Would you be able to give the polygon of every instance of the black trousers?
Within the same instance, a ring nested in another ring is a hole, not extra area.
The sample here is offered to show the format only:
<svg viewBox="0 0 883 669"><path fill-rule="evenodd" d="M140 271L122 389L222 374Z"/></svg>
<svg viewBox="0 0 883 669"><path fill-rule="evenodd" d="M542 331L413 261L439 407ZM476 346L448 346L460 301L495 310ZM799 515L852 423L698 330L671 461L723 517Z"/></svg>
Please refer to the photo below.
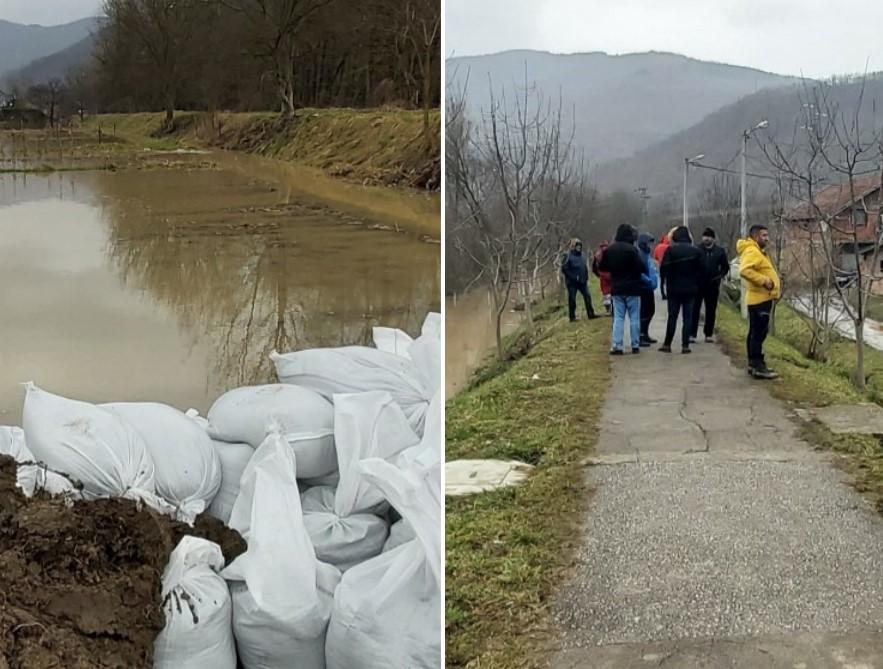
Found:
<svg viewBox="0 0 883 669"><path fill-rule="evenodd" d="M640 322L640 330L642 338L649 338L649 330L650 324L655 314L656 308L654 291L651 290L641 293Z"/></svg>
<svg viewBox="0 0 883 669"><path fill-rule="evenodd" d="M706 337L713 336L720 290L720 284L716 282L708 285L701 286L695 300L692 325L692 335L695 339L698 336L700 315L703 303L705 307L705 321L703 330Z"/></svg>
<svg viewBox="0 0 883 669"><path fill-rule="evenodd" d="M692 321L696 296L692 294L682 295L669 293L667 295L668 315L665 340L664 343L667 347L672 344L677 326L678 316L682 314L683 319L681 331L682 341L682 346L685 348L689 346L689 340L692 330Z"/></svg>
<svg viewBox="0 0 883 669"><path fill-rule="evenodd" d="M748 306L749 328L747 339L747 350L749 365L755 366L764 362L763 345L769 331L771 313L773 305L773 301L768 301L760 304Z"/></svg>
<svg viewBox="0 0 883 669"><path fill-rule="evenodd" d="M579 284L567 282L569 316L570 320L575 320L576 314L576 293L580 293L583 297L588 317L594 314L591 297L588 291L586 283Z"/></svg>

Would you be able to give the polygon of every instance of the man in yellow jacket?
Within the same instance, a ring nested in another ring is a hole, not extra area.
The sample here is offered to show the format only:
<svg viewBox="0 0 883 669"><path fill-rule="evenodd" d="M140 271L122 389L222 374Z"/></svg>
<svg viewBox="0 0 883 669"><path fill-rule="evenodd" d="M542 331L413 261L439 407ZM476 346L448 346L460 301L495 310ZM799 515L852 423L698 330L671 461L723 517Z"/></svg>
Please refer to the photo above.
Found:
<svg viewBox="0 0 883 669"><path fill-rule="evenodd" d="M764 359L763 344L768 334L771 314L774 302L781 296L781 282L778 274L765 250L770 240L768 228L762 225L753 225L749 232L749 238L737 241L737 249L740 259L740 275L747 285L746 300L749 318L749 330L747 338L748 366L748 373L758 379L774 379L779 376L767 367Z"/></svg>

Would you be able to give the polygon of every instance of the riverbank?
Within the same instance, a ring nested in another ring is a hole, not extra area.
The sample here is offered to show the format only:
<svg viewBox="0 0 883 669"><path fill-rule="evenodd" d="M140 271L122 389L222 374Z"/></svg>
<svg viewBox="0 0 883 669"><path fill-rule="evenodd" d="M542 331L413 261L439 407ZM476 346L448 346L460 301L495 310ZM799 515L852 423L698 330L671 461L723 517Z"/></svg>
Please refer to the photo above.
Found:
<svg viewBox="0 0 883 669"><path fill-rule="evenodd" d="M74 124L74 130L94 136L97 142L99 127L110 151L120 150L114 144L127 143L154 150L198 149L221 149L245 152L320 169L328 175L368 185L380 185L434 191L440 190L440 113L436 110L431 113L432 132L428 149L425 144L422 112L384 109L303 109L291 120L273 112L231 113L177 112L173 132L163 130L164 115L160 113L104 114L90 117Z"/></svg>
<svg viewBox="0 0 883 669"><path fill-rule="evenodd" d="M865 346L865 360L868 391L862 394L851 381L854 367L855 343L844 339L838 339L830 347L827 361L823 363L811 360L804 355L810 335L807 325L788 305L779 304L776 315L776 334L769 337L764 347L769 366L780 374L780 379L767 385L771 394L803 410L837 404L883 403L883 352ZM857 490L869 495L879 510L883 513L883 449L880 437L873 435L835 434L818 421L810 420L801 425L800 436L815 446L841 454L840 465L853 476ZM745 343L747 325L735 309L722 304L719 312L718 329L719 339L736 365L746 365Z"/></svg>
<svg viewBox="0 0 883 669"><path fill-rule="evenodd" d="M578 549L577 530L590 497L581 462L595 447L601 408L610 377L608 348L610 320L568 322L564 306L537 309L538 337L526 348L523 327L506 337L510 345L518 343L520 353L502 365L491 362L475 374L472 385L448 401L446 417L446 459L475 458L516 459L536 466L529 480L518 488L505 488L466 497L449 498L446 503L446 654L448 667L485 666L501 669L541 666L541 650L555 635L551 626L549 606Z"/></svg>

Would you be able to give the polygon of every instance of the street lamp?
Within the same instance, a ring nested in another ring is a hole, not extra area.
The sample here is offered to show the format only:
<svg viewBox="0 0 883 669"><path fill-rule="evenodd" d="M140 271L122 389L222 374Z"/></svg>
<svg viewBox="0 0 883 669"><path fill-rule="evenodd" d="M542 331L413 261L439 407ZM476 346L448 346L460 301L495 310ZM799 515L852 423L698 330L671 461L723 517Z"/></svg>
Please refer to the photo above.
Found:
<svg viewBox="0 0 883 669"><path fill-rule="evenodd" d="M742 137L741 158L741 196L740 219L740 235L743 239L748 236L747 221L747 201L746 197L747 183L747 167L746 163L747 147L748 141L752 133L758 130L768 128L768 120L763 120L750 129L743 131ZM748 317L747 306L745 298L746 294L746 284L744 280L741 281L741 311L744 318Z"/></svg>
<svg viewBox="0 0 883 669"><path fill-rule="evenodd" d="M689 227L688 208L688 178L689 166L694 164L699 160L705 157L705 154L700 154L691 158L684 158L684 174L683 197L683 223L684 227Z"/></svg>

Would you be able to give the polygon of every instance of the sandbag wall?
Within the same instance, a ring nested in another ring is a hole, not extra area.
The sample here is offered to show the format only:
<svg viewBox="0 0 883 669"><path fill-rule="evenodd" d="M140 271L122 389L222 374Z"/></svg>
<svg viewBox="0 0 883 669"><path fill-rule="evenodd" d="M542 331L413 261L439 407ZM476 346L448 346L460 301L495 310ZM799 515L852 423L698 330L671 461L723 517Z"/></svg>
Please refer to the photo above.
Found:
<svg viewBox="0 0 883 669"><path fill-rule="evenodd" d="M12 456L18 464L17 485L29 497L41 491L75 501L112 497L127 498L191 525L200 513L211 514L242 534L248 550L227 565L217 544L186 536L172 553L163 576L162 603L167 625L155 643L154 667L193 669L360 669L440 667L441 659L441 320L439 314L429 314L417 339L395 329L374 328L375 347L346 347L271 354L280 383L232 389L217 399L205 418L158 403L117 403L96 405L65 398L28 383L21 427L0 427L0 454Z"/></svg>

